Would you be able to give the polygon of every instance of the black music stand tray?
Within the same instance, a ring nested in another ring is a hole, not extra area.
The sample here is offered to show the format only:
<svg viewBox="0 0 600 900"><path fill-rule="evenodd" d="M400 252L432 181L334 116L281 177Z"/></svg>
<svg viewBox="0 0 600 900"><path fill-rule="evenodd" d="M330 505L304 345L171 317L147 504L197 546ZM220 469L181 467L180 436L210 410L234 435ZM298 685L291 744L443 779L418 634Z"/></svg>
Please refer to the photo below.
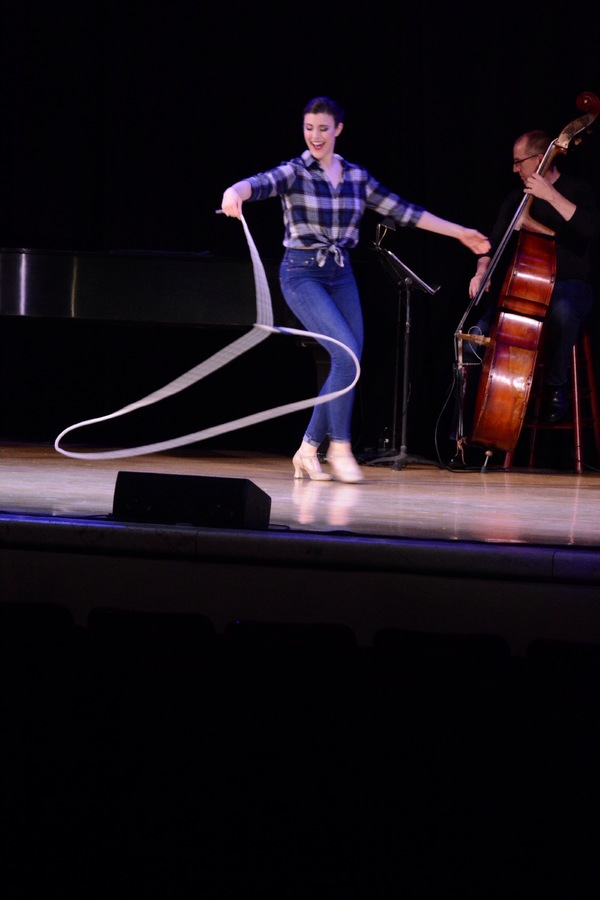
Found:
<svg viewBox="0 0 600 900"><path fill-rule="evenodd" d="M417 456L410 455L407 451L407 417L409 386L409 369L411 310L411 294L414 289L433 295L438 291L440 286L430 286L412 271L394 254L380 245L387 230L385 222L377 225L377 236L373 247L379 254L384 267L398 288L398 316L397 327L398 331L394 388L392 438L392 448L370 461L366 465L389 465L395 470L400 470L412 463L422 465L431 465L442 468L440 463ZM403 328L403 352L402 357L403 379L401 436L401 444L398 452L397 443L398 387L399 381L400 349L402 326ZM404 324L401 320L401 315L403 294L404 296Z"/></svg>

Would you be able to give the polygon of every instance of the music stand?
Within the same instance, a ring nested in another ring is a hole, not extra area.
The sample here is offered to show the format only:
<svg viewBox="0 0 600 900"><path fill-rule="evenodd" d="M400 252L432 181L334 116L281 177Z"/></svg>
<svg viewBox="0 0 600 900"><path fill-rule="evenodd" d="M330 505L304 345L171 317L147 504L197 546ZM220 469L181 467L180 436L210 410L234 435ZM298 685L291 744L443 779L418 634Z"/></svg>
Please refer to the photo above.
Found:
<svg viewBox="0 0 600 900"><path fill-rule="evenodd" d="M379 254L384 267L398 288L398 329L394 386L392 441L392 448L380 456L369 461L367 465L391 465L394 470L399 470L411 463L441 467L437 462L416 456L409 455L407 449L407 416L409 385L409 366L411 315L411 291L418 290L433 296L441 286L430 286L419 277L394 254L380 245L389 227L393 229L393 225L387 219L377 225L374 248ZM403 293L404 295L404 324L402 364L403 368L401 443L399 453L397 447L398 376L400 360L401 314Z"/></svg>

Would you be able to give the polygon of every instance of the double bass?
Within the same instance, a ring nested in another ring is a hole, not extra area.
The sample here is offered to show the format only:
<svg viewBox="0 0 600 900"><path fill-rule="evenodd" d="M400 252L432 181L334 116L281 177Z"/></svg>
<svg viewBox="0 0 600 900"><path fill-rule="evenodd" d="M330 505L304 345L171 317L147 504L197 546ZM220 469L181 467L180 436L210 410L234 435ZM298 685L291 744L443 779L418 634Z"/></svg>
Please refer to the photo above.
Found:
<svg viewBox="0 0 600 900"><path fill-rule="evenodd" d="M536 365L545 316L552 295L556 273L555 232L536 222L528 213L533 195L525 195L491 260L483 280L455 333L455 349L459 405L458 446L477 445L486 448L485 467L494 449L511 452L515 449L522 429ZM464 325L472 308L478 304L501 257L515 231L519 231L516 249L503 280L489 337L465 333ZM584 92L577 99L577 107L584 114L566 126L557 138L551 142L537 170L543 177L559 153L565 155L571 142L588 129L600 111L600 100L594 93ZM462 351L463 341L481 344L485 349L475 402L472 431L468 437L463 434L463 423L465 392L465 370Z"/></svg>

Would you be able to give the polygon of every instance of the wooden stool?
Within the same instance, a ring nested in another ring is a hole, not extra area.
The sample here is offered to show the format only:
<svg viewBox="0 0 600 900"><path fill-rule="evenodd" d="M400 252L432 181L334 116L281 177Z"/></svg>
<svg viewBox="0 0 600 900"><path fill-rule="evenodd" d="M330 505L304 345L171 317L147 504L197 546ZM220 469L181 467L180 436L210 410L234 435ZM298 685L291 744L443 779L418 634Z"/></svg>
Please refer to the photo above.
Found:
<svg viewBox="0 0 600 900"><path fill-rule="evenodd" d="M583 473L582 446L583 429L588 428L593 430L596 452L600 460L600 419L598 411L598 401L589 331L584 331L573 348L570 371L571 387L571 410L563 420L555 424L544 423L541 418L544 363L540 362L537 367L526 417L523 426L523 432L529 432L529 450L527 468L535 468L537 434L542 430L573 430L573 440L574 469L577 475ZM511 469L515 451L506 453L503 467L506 471Z"/></svg>

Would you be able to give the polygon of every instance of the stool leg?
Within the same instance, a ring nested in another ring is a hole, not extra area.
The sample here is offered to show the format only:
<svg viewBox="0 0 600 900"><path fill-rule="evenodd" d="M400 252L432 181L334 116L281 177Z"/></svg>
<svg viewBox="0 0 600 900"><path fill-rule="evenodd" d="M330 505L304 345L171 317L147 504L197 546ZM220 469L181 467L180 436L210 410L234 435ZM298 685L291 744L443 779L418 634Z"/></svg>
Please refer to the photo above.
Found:
<svg viewBox="0 0 600 900"><path fill-rule="evenodd" d="M579 385L579 373L577 345L573 345L572 354L571 372L572 382L573 427L575 470L577 474L581 474L583 469L581 450L581 421L580 408Z"/></svg>
<svg viewBox="0 0 600 900"><path fill-rule="evenodd" d="M570 373L572 400L572 418L556 425L545 425L541 422L543 379L543 361L537 368L530 402L531 408L526 427L529 431L529 452L528 465L531 469L535 466L536 446L539 428L572 428L573 435L574 472L581 475L584 467L583 462L582 436L584 427L592 426L594 435L597 456L600 460L600 416L590 337L588 332L584 331L572 349ZM504 469L509 471L512 466L513 453L505 453ZM584 396L589 402L589 416L583 417L582 400ZM582 384L582 378L587 379Z"/></svg>
<svg viewBox="0 0 600 900"><path fill-rule="evenodd" d="M531 416L529 454L528 464L529 468L534 468L535 464L536 448L541 412L543 388L543 378L541 374L543 371L543 362L536 370L534 377L534 381L532 393L533 395L533 408Z"/></svg>
<svg viewBox="0 0 600 900"><path fill-rule="evenodd" d="M596 385L590 337L585 331L582 341L587 378L591 417L597 454L600 458L600 419L598 411L598 405Z"/></svg>

